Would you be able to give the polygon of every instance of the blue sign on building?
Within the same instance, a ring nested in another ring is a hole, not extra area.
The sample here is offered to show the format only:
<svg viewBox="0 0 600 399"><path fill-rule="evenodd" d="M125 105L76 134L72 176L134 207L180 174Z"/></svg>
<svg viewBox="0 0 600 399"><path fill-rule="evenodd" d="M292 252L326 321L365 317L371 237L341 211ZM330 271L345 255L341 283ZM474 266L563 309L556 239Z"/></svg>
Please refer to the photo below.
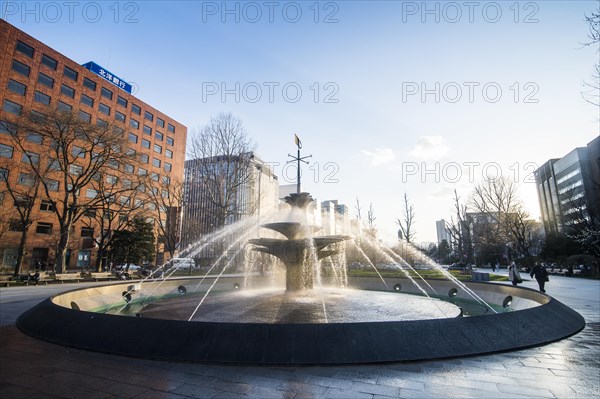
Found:
<svg viewBox="0 0 600 399"><path fill-rule="evenodd" d="M90 61L90 62L83 64L82 66L100 76L109 82L113 84L131 94L132 92L132 87L131 85L104 68L95 63Z"/></svg>

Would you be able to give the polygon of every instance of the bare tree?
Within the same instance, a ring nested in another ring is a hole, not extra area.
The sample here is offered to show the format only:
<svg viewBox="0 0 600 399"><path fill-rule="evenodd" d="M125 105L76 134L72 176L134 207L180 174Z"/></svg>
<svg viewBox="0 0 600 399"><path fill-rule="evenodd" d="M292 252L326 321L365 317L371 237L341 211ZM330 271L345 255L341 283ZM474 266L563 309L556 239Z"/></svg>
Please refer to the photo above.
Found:
<svg viewBox="0 0 600 399"><path fill-rule="evenodd" d="M145 201L145 187L138 176L124 176L117 178L112 170L108 171L102 170L96 174L90 182L89 190L93 190L96 196L94 203L87 206L81 217L82 224L93 232L92 240L97 248L97 255L95 267L96 271L102 271L105 265L106 258L114 237L114 232L125 229L133 218L142 214L144 210Z"/></svg>
<svg viewBox="0 0 600 399"><path fill-rule="evenodd" d="M408 243L411 243L414 239L416 233L413 228L415 219L414 205L409 201L408 195L405 192L403 197L402 212L402 218L397 218L396 222L399 226L403 235L404 240Z"/></svg>
<svg viewBox="0 0 600 399"><path fill-rule="evenodd" d="M249 210L239 206L244 203L251 208L253 204L242 200L243 192L253 177L252 163L254 146L243 127L242 122L231 114L225 114L221 113L215 117L192 137L190 144L189 157L193 159L186 178L189 188L193 187L202 195L203 211L205 219L202 223L204 231L197 232L203 234L219 227L237 220Z"/></svg>
<svg viewBox="0 0 600 399"><path fill-rule="evenodd" d="M583 83L587 88L587 90L582 92L582 96L586 101L595 106L600 106L600 63L596 63L594 66L594 70L592 74L592 81ZM592 12L590 16L585 15L585 22L589 25L588 41L583 43L584 46L593 46L600 52L598 45L600 42L600 7L598 9Z"/></svg>
<svg viewBox="0 0 600 399"><path fill-rule="evenodd" d="M356 201L355 209L356 213L355 215L358 222L360 226L362 223L362 208L360 204L359 198L357 196Z"/></svg>
<svg viewBox="0 0 600 399"><path fill-rule="evenodd" d="M35 202L39 199L41 190L41 181L36 175L31 172L30 162L39 161L39 157L32 153L28 153L23 157L29 161L18 164L12 164L12 168L6 168L4 164L0 176L0 181L4 182L5 186L5 192L13 202L15 211L10 215L6 215L7 221L8 222L6 228L21 232L17 253L15 269L13 274L16 278L22 269L25 251L25 247L30 227L34 224L33 211ZM9 175L9 171L17 172L14 177Z"/></svg>
<svg viewBox="0 0 600 399"><path fill-rule="evenodd" d="M86 209L93 208L101 201L101 197L88 198L85 190L95 176L106 168L118 169L127 156L121 152L124 144L124 129L99 121L96 125L81 119L74 113L48 108L46 115L36 111L19 117L15 123L5 127L12 137L12 141L23 153L27 153L24 137L30 132L36 132L49 151L41 155L38 163L31 162L32 173L41 181L41 186L46 197L51 199L54 205L53 209L59 225L59 236L56 253L56 270L64 272L66 268L66 255L73 226L83 215Z"/></svg>
<svg viewBox="0 0 600 399"><path fill-rule="evenodd" d="M461 203L460 198L456 190L454 190L453 205L454 209L453 210L454 214L451 219L446 230L452 238L453 243L460 259L465 262L471 262L473 258L473 249L471 235L471 226L472 220L469 218L467 205Z"/></svg>
<svg viewBox="0 0 600 399"><path fill-rule="evenodd" d="M474 210L480 214L481 218L489 223L476 223L476 235L480 244L501 247L511 243L522 256L531 257L531 250L539 238L534 223L518 197L516 184L508 179L504 178L489 179L475 187L471 202Z"/></svg>
<svg viewBox="0 0 600 399"><path fill-rule="evenodd" d="M159 235L158 245L164 245L164 250L169 253L171 259L175 257L175 252L179 247L181 239L180 222L181 210L184 194L184 185L182 181L174 176L163 176L158 182L150 179L147 182L148 189L146 194L149 202L154 210L152 213L156 222L155 225L158 229Z"/></svg>

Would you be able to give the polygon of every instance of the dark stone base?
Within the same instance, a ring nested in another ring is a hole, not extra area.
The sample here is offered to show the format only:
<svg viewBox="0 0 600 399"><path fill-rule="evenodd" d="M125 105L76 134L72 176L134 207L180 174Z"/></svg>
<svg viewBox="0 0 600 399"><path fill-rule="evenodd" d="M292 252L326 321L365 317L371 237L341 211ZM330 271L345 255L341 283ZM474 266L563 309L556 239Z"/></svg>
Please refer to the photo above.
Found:
<svg viewBox="0 0 600 399"><path fill-rule="evenodd" d="M541 345L567 337L583 329L585 322L582 316L556 300L528 309L491 315L460 318L408 321L319 324L285 324L194 322L127 317L73 310L56 305L49 298L21 315L17 322L18 329L34 337L66 346L120 355L161 360L236 364L295 365L388 362L434 359L490 353Z"/></svg>

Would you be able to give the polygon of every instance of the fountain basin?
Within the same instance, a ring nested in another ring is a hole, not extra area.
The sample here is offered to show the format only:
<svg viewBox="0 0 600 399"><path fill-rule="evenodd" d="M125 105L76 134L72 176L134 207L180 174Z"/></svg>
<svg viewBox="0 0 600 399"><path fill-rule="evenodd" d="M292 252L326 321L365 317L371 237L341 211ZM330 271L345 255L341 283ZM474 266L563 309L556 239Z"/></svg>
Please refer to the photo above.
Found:
<svg viewBox="0 0 600 399"><path fill-rule="evenodd" d="M529 289L496 284L467 283L468 287L484 298L496 298L495 306L502 307L509 295L512 299L510 306L513 311L470 317L453 317L421 320L351 321L336 323L289 323L198 321L167 320L144 317L129 317L86 310L101 307L116 300L131 284L116 283L94 288L71 291L48 299L24 313L17 321L18 328L28 335L62 345L121 355L163 360L237 364L280 364L285 365L369 363L432 359L490 353L546 344L576 333L585 326L584 319L579 314L553 298ZM197 278L167 280L158 291L160 295L177 295L179 287L186 287L188 292L198 284ZM234 290L234 284L243 282L242 278L230 277L218 281L217 290ZM377 284L374 279L356 280L351 283L356 288L370 288ZM448 281L429 281L438 292L443 292ZM388 287L403 283L401 279L387 279ZM460 288L455 296L465 295Z"/></svg>

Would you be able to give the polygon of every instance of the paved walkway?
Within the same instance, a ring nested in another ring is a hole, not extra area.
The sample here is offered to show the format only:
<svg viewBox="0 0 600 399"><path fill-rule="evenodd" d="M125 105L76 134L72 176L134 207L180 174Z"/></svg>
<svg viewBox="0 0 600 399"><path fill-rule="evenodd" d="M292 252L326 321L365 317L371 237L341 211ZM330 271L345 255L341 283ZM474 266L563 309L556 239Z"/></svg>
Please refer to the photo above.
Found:
<svg viewBox="0 0 600 399"><path fill-rule="evenodd" d="M583 331L570 338L541 347L492 355L434 361L373 365L322 367L251 367L206 365L151 361L102 354L67 348L33 339L19 332L13 324L20 313L53 293L78 287L84 284L70 284L62 286L0 288L0 397L4 399L15 398L178 398L187 397L210 398L443 398L585 398L600 397L600 281L561 277L552 277L546 288L549 294L581 313L589 323ZM525 281L523 286L536 288L536 281Z"/></svg>

